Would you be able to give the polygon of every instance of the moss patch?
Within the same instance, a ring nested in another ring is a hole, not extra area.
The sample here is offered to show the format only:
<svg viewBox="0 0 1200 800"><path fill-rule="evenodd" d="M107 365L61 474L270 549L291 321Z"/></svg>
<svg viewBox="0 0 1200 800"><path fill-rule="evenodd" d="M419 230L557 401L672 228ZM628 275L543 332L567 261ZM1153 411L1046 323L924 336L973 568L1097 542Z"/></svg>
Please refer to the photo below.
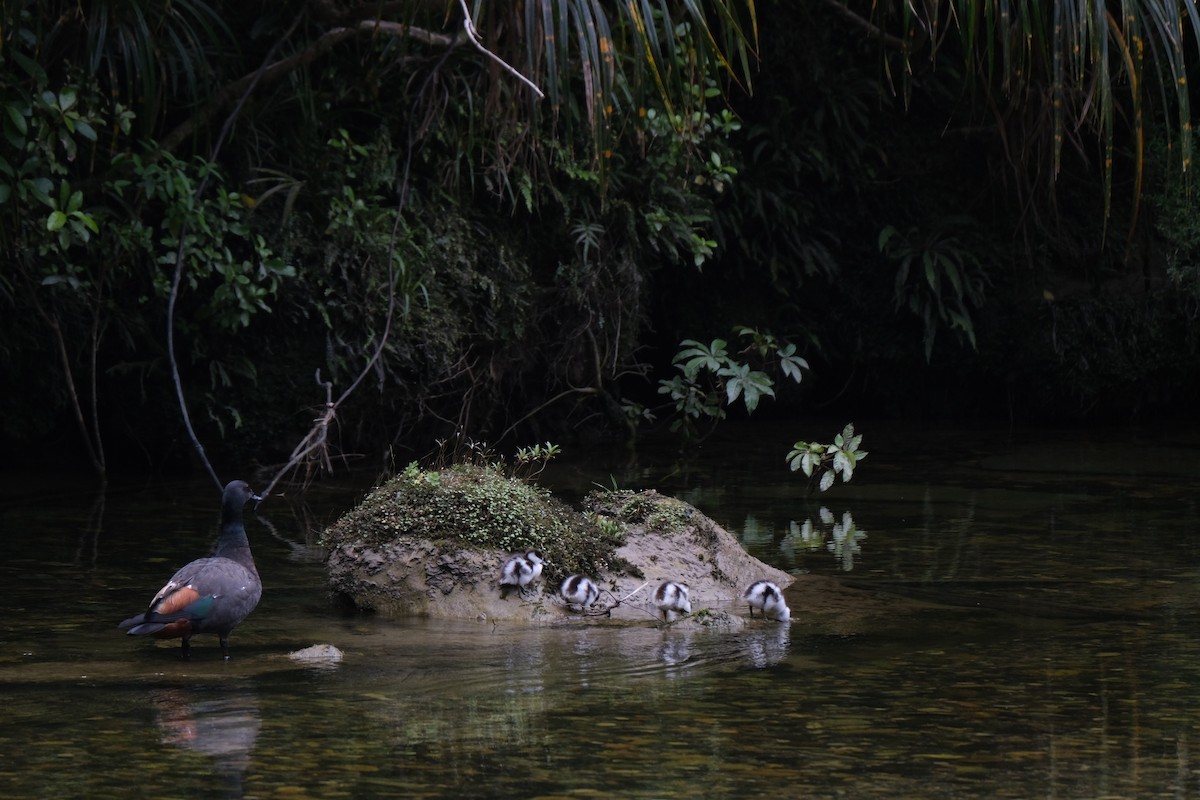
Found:
<svg viewBox="0 0 1200 800"><path fill-rule="evenodd" d="M585 500L585 506L599 513L603 510L624 524L644 526L647 530L663 533L683 531L698 524L697 513L694 507L677 499L652 492L635 492L627 490L620 490L615 492L605 491L592 492Z"/></svg>
<svg viewBox="0 0 1200 800"><path fill-rule="evenodd" d="M620 526L597 524L595 517L579 514L544 490L508 476L494 468L465 463L434 471L411 466L373 491L365 500L328 528L322 536L322 545L331 549L350 542L373 546L414 539L427 539L439 546L456 544L514 552L536 549L544 553L546 574L553 582L575 572L594 576L613 566L614 551L624 537Z"/></svg>

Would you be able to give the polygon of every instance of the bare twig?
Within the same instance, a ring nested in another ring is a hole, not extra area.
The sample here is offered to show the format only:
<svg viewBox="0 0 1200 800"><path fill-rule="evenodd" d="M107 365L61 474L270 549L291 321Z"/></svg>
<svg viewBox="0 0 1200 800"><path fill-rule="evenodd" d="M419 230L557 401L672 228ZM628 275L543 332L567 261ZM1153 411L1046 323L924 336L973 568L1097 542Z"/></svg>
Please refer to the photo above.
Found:
<svg viewBox="0 0 1200 800"><path fill-rule="evenodd" d="M37 300L35 294L34 301L35 308L54 334L54 339L62 366L66 386L74 415L89 456L98 475L102 480L106 479L106 466L102 443L97 426L94 440L83 415L82 406L74 378L64 336L57 317L51 316ZM94 399L95 395L93 381L93 416L95 407Z"/></svg>
<svg viewBox="0 0 1200 800"><path fill-rule="evenodd" d="M327 453L328 429L335 419L338 407L355 391L381 358L389 340L396 307L394 255L401 222L407 201L414 143L413 129L410 122L407 134L408 142L399 195L388 250L386 255L388 280L388 305L383 329L376 348L353 382L336 400L332 400L332 383L325 381L326 399L324 412L314 421L314 426L294 450L288 461L276 474L262 494L265 499L284 474L289 470L317 454L324 468L331 470L332 466ZM418 95L424 94L436 69L426 79ZM448 50L439 63L439 68L449 54ZM316 381L321 384L319 370Z"/></svg>
<svg viewBox="0 0 1200 800"><path fill-rule="evenodd" d="M502 434L496 439L497 443L504 440L518 426L560 400L571 395L591 395L598 394L602 390L592 387L574 387L564 390L532 410L508 426Z"/></svg>
<svg viewBox="0 0 1200 800"><path fill-rule="evenodd" d="M536 84L502 59L490 51L482 44L481 39L475 27L466 4L465 0L460 0L460 4L464 17L464 29L468 38L480 52L500 65L504 69L527 85L540 99L544 98L544 94Z"/></svg>
<svg viewBox="0 0 1200 800"><path fill-rule="evenodd" d="M593 611L581 611L581 616L611 616L611 611L619 606L625 601L637 594L649 584L648 580L622 598L614 598L611 592L606 592L613 601L612 605L607 605L601 609Z"/></svg>

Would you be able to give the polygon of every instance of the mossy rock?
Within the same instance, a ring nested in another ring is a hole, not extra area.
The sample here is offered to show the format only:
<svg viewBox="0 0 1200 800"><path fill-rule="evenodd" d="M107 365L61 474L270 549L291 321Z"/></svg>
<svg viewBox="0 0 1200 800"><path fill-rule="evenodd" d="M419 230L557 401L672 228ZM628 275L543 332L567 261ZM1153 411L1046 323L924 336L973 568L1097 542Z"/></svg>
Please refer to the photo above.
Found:
<svg viewBox="0 0 1200 800"><path fill-rule="evenodd" d="M573 573L595 574L608 568L618 538L535 485L504 475L499 469L471 464L461 464L434 472L411 467L373 491L363 502L325 530L321 544L332 549L350 541L369 546L415 539L427 540L439 550L461 548L523 553L532 548L543 552L546 576L559 580Z"/></svg>
<svg viewBox="0 0 1200 800"><path fill-rule="evenodd" d="M358 607L392 615L426 615L444 618L547 621L572 616L557 594L557 587L569 574L582 573L595 579L602 589L601 603L584 614L610 611L613 619L658 620L651 595L662 580L683 580L691 586L693 610L704 624L741 624L732 616L742 587L764 577L786 586L793 578L750 557L730 534L687 503L652 492L595 492L586 499L583 512L572 509L539 487L508 477L496 468L462 464L438 472L411 468L374 490L362 503L328 528L321 541L330 551L328 566L332 590ZM498 584L499 569L509 554L539 549L546 561L542 579L525 598L514 592L501 599Z"/></svg>

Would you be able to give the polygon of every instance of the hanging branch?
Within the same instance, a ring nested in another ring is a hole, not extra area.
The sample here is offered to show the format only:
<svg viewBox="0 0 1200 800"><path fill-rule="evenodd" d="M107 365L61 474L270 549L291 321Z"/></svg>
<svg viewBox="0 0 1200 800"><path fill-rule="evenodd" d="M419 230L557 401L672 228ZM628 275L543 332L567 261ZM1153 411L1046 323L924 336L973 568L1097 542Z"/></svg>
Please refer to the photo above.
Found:
<svg viewBox="0 0 1200 800"><path fill-rule="evenodd" d="M89 432L89 427L83 416L82 406L73 375L63 333L57 317L50 316L36 299L34 304L37 311L53 332L54 339L62 366L67 390L76 421L93 467L102 480L106 480L106 465L103 444L98 432L98 423L95 417L95 385L93 373L92 388L93 430Z"/></svg>
<svg viewBox="0 0 1200 800"><path fill-rule="evenodd" d="M423 84L418 96L426 92L431 80L453 49L456 39L407 26L378 20L366 20L351 28L340 28L327 33L303 51L289 58L270 63L275 52L292 33L299 21L299 16L285 34L274 44L257 71L224 88L202 112L177 128L164 140L163 147L169 150L181 143L200 122L208 118L240 91L238 102L223 126L209 160L215 160L234 121L249 97L264 79L275 80L299 66L308 63L343 39L363 32L380 31L398 36L413 36L427 42L446 45L446 50ZM317 383L325 387L326 399L323 411L314 421L313 427L294 449L291 455L260 494L265 499L288 471L315 457L326 470L332 467L328 453L328 432L336 417L338 407L351 396L381 358L389 339L396 308L394 257L398 235L408 194L413 146L413 129L410 121L402 182L387 254L388 304L384 327L375 350L353 382L336 400L332 400L332 382L321 382L318 370ZM168 355L178 400L186 428L198 455L218 487L221 483L194 431L186 405L174 351L174 311L184 264L184 232L179 233L180 242L168 305ZM528 79L482 46L464 1L464 29L475 46L529 86L542 98L543 93ZM207 186L207 174L194 195L199 198Z"/></svg>
<svg viewBox="0 0 1200 800"><path fill-rule="evenodd" d="M183 273L187 227L186 223L178 235L179 242L167 311L167 354L177 399L186 431L200 459L219 491L224 487L208 458L204 448L195 432L188 410L176 357L174 342L174 315ZM299 15L284 34L272 45L259 69L244 91L233 111L226 120L212 149L209 161L214 162L221 149L234 121L265 71L270 60L276 51L293 32L300 21ZM193 200L198 201L207 187L210 172L204 176L194 193Z"/></svg>
<svg viewBox="0 0 1200 800"><path fill-rule="evenodd" d="M389 338L395 309L395 293L394 256L403 211L406 206L411 172L411 163L414 146L413 124L410 120L407 130L407 147L398 201L386 257L388 268L388 306L383 331L375 351L355 379L336 401L332 400L332 382L324 382L326 401L323 413L314 421L314 425L293 451L287 462L278 470L261 495L265 499L286 473L316 455L327 469L333 468L328 456L328 429L336 418L337 409L357 388L381 358ZM418 93L419 99L428 88L433 77L444 63L449 54L448 49L424 81ZM317 384L321 383L319 369L316 374Z"/></svg>
<svg viewBox="0 0 1200 800"><path fill-rule="evenodd" d="M468 38L477 49L486 56L500 65L504 69L527 85L540 99L544 99L544 94L537 85L483 45L480 37L468 10L465 0L460 0L460 4L464 17L463 26Z"/></svg>
<svg viewBox="0 0 1200 800"><path fill-rule="evenodd" d="M161 142L162 149L171 152L190 137L195 130L236 98L240 98L239 107L253 90L260 85L273 83L295 70L312 62L341 42L356 36L382 34L400 38L410 38L432 45L436 44L451 49L457 44L457 38L394 22L373 19L360 21L354 26L334 28L323 34L301 51L273 63L265 63L258 70L232 82L219 90L201 110L171 131ZM273 47L268 59L275 53Z"/></svg>

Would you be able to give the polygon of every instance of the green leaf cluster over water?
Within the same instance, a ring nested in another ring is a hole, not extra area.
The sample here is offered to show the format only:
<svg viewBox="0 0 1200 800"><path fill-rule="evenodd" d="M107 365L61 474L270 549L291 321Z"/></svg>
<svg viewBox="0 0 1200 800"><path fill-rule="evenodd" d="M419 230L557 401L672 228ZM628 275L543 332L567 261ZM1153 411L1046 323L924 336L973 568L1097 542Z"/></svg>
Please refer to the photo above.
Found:
<svg viewBox="0 0 1200 800"><path fill-rule="evenodd" d="M439 470L426 470L413 465L371 492L361 503L328 528L322 536L322 544L330 549L350 542L370 546L423 538L443 547L454 544L516 552L538 549L546 560L545 571L553 581L574 573L596 575L614 561L614 550L622 541L623 531L611 524L600 527L592 516L581 515L539 487L508 476L496 467L462 463Z"/></svg>

